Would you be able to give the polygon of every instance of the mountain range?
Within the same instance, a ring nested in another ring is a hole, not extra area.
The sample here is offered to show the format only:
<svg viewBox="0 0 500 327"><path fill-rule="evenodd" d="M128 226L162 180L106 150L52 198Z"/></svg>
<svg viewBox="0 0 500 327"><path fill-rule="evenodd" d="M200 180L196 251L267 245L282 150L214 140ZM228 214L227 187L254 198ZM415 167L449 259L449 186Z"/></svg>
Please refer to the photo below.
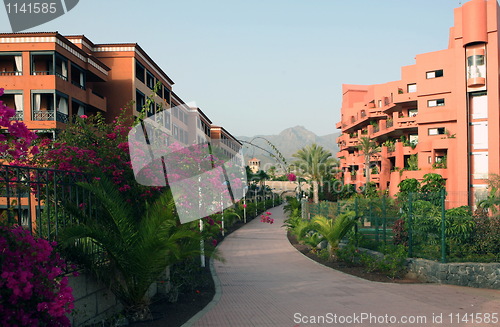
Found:
<svg viewBox="0 0 500 327"><path fill-rule="evenodd" d="M264 170L265 166L275 165L278 166L276 160L267 152L259 148L262 148L274 154L276 153L268 143L267 140L274 145L287 161L288 164L295 160L292 155L302 148L311 144L316 143L332 153L334 159L338 150L338 146L336 140L340 135L340 133L334 133L322 136L319 136L302 126L295 126L284 130L277 135L258 135L250 137L244 136L237 137L243 144L243 153L247 162L254 157L261 160L261 166ZM246 143L250 141L253 145Z"/></svg>

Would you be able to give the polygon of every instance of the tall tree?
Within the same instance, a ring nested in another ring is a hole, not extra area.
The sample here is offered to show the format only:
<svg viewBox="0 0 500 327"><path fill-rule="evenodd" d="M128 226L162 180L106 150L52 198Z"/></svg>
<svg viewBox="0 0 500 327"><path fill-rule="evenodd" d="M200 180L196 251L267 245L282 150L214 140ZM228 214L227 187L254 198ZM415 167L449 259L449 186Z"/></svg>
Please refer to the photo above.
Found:
<svg viewBox="0 0 500 327"><path fill-rule="evenodd" d="M368 191L370 180L370 172L371 166L370 168L371 157L376 154L381 150L375 141L366 136L360 138L357 147L358 151L360 151L364 157L365 163L365 175L366 179L365 186L365 191Z"/></svg>
<svg viewBox="0 0 500 327"><path fill-rule="evenodd" d="M331 173L330 171L335 161L331 153L315 143L298 150L295 154L291 155L298 160L294 161L294 165L304 177L310 179L313 190L313 199L315 203L319 203L319 185L322 185L323 178Z"/></svg>

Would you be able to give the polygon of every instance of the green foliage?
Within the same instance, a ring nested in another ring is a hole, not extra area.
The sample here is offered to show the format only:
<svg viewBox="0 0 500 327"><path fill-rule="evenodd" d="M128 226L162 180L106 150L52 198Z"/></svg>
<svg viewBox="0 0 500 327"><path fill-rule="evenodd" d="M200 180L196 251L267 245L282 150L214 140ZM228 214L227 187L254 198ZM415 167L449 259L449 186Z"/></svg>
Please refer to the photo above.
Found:
<svg viewBox="0 0 500 327"><path fill-rule="evenodd" d="M301 202L294 197L287 197L286 199L286 203L283 208L285 213L288 214L289 214L295 210L296 209L301 209Z"/></svg>
<svg viewBox="0 0 500 327"><path fill-rule="evenodd" d="M343 262L351 266L355 266L360 264L362 255L358 248L357 248L353 242L349 242L348 244L343 247L339 248L336 255L338 260Z"/></svg>
<svg viewBox="0 0 500 327"><path fill-rule="evenodd" d="M307 233L313 229L311 222L304 220L301 219L290 231L292 235L296 237L298 241L303 241L306 236Z"/></svg>
<svg viewBox="0 0 500 327"><path fill-rule="evenodd" d="M338 245L340 241L346 234L355 225L356 221L355 213L351 211L346 213L345 213L338 216L334 219L328 219L323 216L315 216L311 221L314 229L327 241L329 246L330 258L333 258L338 248Z"/></svg>
<svg viewBox="0 0 500 327"><path fill-rule="evenodd" d="M95 274L97 278L110 288L124 306L127 313L133 320L148 319L150 316L147 292L150 286L168 266L199 253L199 246L202 235L187 224L178 226L174 203L170 192L163 193L154 203L146 205L144 210L128 203L112 183L103 177L100 181L95 181L91 184L83 183L78 184L95 197L94 207L89 210L84 210L66 202L65 206L77 220L77 225L66 227L60 235L62 245L68 257L76 260ZM101 255L96 255L96 249L100 249Z"/></svg>
<svg viewBox="0 0 500 327"><path fill-rule="evenodd" d="M357 147L358 151L361 152L364 158L365 172L366 181L365 184L365 191L367 195L369 190L368 185L370 181L370 167L371 157L381 151L380 145L379 147L376 142L368 137L365 136L360 138Z"/></svg>
<svg viewBox="0 0 500 327"><path fill-rule="evenodd" d="M418 154L411 154L407 161L407 165L405 168L410 171L415 171L419 169L418 166Z"/></svg>
<svg viewBox="0 0 500 327"><path fill-rule="evenodd" d="M293 164L293 165L302 176L310 179L313 189L313 198L315 203L319 202L319 186L325 178L329 178L331 173L332 168L337 161L332 157L332 153L326 150L321 146L314 143L299 150L294 154L292 156L297 159Z"/></svg>
<svg viewBox="0 0 500 327"><path fill-rule="evenodd" d="M303 240L304 244L309 245L312 249L314 251L319 243L322 241L322 237L319 233L312 231L311 231L305 235L302 240Z"/></svg>
<svg viewBox="0 0 500 327"><path fill-rule="evenodd" d="M401 246L397 246L387 247L381 250L385 255L381 258L372 256L368 254L363 253L361 256L361 261L366 267L370 271L377 271L381 272L385 274L391 278L401 277L405 274L407 270L406 263L407 256L406 247L399 245Z"/></svg>
<svg viewBox="0 0 500 327"><path fill-rule="evenodd" d="M198 290L206 288L210 286L211 280L210 281L211 276L203 274L203 270L200 266L199 257L189 257L182 261L177 263L173 264L170 269L170 281L173 288L175 288L175 292L182 293L192 293Z"/></svg>

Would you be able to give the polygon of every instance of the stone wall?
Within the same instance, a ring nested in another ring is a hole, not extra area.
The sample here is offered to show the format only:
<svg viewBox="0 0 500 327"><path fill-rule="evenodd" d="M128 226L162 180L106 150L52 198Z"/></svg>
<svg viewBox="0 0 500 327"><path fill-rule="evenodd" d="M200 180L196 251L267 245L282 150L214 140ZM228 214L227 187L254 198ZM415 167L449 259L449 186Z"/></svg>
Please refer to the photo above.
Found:
<svg viewBox="0 0 500 327"><path fill-rule="evenodd" d="M408 259L409 274L423 281L481 288L500 289L500 263L443 263L422 259Z"/></svg>
<svg viewBox="0 0 500 327"><path fill-rule="evenodd" d="M83 272L80 272L79 276L69 276L69 286L73 289L73 293L75 308L69 317L73 327L78 327L100 322L110 319L123 310L123 308L112 292L104 285L96 281L94 278ZM160 277L161 283L153 283L150 287L147 294L151 298L158 293L163 294L167 294L170 290L170 269L168 267Z"/></svg>
<svg viewBox="0 0 500 327"><path fill-rule="evenodd" d="M83 326L87 324L99 322L110 318L117 313L121 311L122 307L117 300L112 292L108 290L105 286L99 283L93 278L86 274L81 272L79 276L69 278L69 284L72 288L75 301L75 308L73 312L70 316L70 320L72 321L72 326Z"/></svg>

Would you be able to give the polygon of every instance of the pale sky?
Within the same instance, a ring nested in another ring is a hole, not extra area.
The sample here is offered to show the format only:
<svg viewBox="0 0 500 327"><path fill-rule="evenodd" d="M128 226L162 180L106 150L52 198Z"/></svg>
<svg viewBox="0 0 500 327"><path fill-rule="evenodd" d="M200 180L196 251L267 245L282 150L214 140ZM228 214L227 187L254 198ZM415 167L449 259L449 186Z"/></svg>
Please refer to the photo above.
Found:
<svg viewBox="0 0 500 327"><path fill-rule="evenodd" d="M416 54L445 49L448 44L448 32L453 23L453 9L467 1L451 0L239 0L155 0L145 1L117 0L81 0L75 8L63 16L27 31L38 32L57 31L64 35L83 34L95 43L138 43L175 82L174 91L186 102L195 101L215 124L221 125L234 135L276 134L286 128L301 125L319 135L337 132L334 124L340 120L341 84L376 84L400 79L400 67L414 63ZM0 12L0 32L12 32L4 8Z"/></svg>

